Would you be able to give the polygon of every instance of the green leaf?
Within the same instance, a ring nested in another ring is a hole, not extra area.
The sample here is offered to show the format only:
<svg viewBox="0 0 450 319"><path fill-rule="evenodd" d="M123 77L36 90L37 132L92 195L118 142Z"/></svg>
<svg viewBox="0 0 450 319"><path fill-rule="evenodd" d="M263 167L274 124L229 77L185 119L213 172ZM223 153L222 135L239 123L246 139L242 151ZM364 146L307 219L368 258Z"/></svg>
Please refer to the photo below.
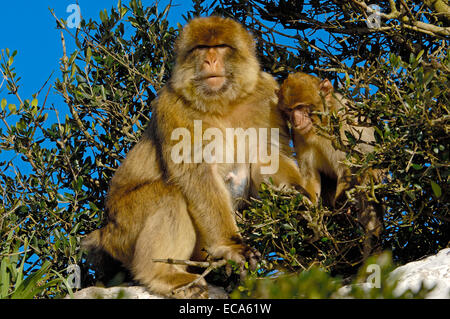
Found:
<svg viewBox="0 0 450 319"><path fill-rule="evenodd" d="M95 210L98 211L99 210L97 206L92 202L89 202L89 205L91 210Z"/></svg>
<svg viewBox="0 0 450 319"><path fill-rule="evenodd" d="M424 50L421 50L417 56L416 59L417 61L423 56L424 52Z"/></svg>
<svg viewBox="0 0 450 319"><path fill-rule="evenodd" d="M442 191L439 185L433 181L431 181L431 186L434 193L437 198L438 198L442 195Z"/></svg>
<svg viewBox="0 0 450 319"><path fill-rule="evenodd" d="M347 87L351 86L350 85L350 78L348 73L346 71L345 73L345 82Z"/></svg>
<svg viewBox="0 0 450 319"><path fill-rule="evenodd" d="M16 105L14 104L10 104L8 107L10 112L13 114L15 114L17 109L16 110Z"/></svg>
<svg viewBox="0 0 450 319"><path fill-rule="evenodd" d="M10 263L8 257L4 257L1 259L0 272L0 298L4 298L8 295L10 282L10 276L7 270L8 267Z"/></svg>
<svg viewBox="0 0 450 319"><path fill-rule="evenodd" d="M90 47L88 47L86 51L86 64L89 64L92 56L92 51Z"/></svg>
<svg viewBox="0 0 450 319"><path fill-rule="evenodd" d="M29 276L18 286L17 286L12 295L10 299L31 299L45 289L49 284L41 285L37 285L40 281L44 280L44 275L46 275L51 265L50 261L45 261L41 268Z"/></svg>
<svg viewBox="0 0 450 319"><path fill-rule="evenodd" d="M103 24L106 24L108 21L108 13L106 9L102 11L100 11L100 18Z"/></svg>
<svg viewBox="0 0 450 319"><path fill-rule="evenodd" d="M72 65L74 61L78 54L78 50L75 50L72 54L70 58L69 57L68 65Z"/></svg>
<svg viewBox="0 0 450 319"><path fill-rule="evenodd" d="M429 84L434 77L436 72L435 70L431 70L426 73L425 74L424 80L423 81L425 86Z"/></svg>
<svg viewBox="0 0 450 319"><path fill-rule="evenodd" d="M128 11L128 8L122 7L120 9L120 16L121 18L125 16Z"/></svg>
<svg viewBox="0 0 450 319"><path fill-rule="evenodd" d="M16 285L18 286L22 283L24 271L24 267L27 256L28 245L29 241L27 237L25 237L24 248L24 250L22 260L18 270L18 273L16 281ZM30 238L34 237L34 233L33 233Z"/></svg>
<svg viewBox="0 0 450 319"><path fill-rule="evenodd" d="M4 110L7 104L7 101L4 97L1 102L1 109Z"/></svg>
<svg viewBox="0 0 450 319"><path fill-rule="evenodd" d="M37 99L33 99L31 103L32 108L33 107L36 107L38 104L38 100Z"/></svg>

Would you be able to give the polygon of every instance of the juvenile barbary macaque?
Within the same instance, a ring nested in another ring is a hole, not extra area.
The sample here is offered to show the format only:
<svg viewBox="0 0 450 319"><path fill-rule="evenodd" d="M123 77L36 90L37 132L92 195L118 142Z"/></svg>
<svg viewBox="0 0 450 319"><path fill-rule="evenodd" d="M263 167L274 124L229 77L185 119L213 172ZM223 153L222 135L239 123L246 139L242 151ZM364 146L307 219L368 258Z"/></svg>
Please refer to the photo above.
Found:
<svg viewBox="0 0 450 319"><path fill-rule="evenodd" d="M293 140L302 181L301 186L305 189L313 203L317 203L321 197L332 206L351 186L367 183L370 177L380 178L381 174L378 170L371 170L363 176L357 178L352 175L352 171L344 163L346 153L333 147L331 139L318 132L320 126L325 128L332 112L336 114L341 122L340 136L342 140L346 142L345 131L351 132L358 141L357 150L364 154L373 151L374 131L372 127L349 125L346 120L349 116L344 98L339 94L335 92L331 82L327 79L323 80L308 74L298 72L288 76L281 86L279 93L279 107L285 114L292 126ZM365 199L359 199L358 219L367 233L368 241L365 245L365 255L369 253L372 248L373 237L379 238L382 228L382 214L380 206L367 203ZM326 178L327 184L321 183Z"/></svg>
<svg viewBox="0 0 450 319"><path fill-rule="evenodd" d="M188 272L185 266L154 262L154 259L182 259L203 260L208 257L231 260L242 266L247 260L254 267L260 254L245 244L238 230L234 216L237 198L256 194L261 182L271 179L276 186L295 186L300 184L300 176L289 146L289 133L285 122L277 106L277 84L273 77L261 70L255 54L255 44L251 35L238 23L230 19L215 17L194 19L185 26L176 44L176 58L174 71L170 80L153 103L150 123L141 140L134 146L112 178L106 204L108 215L108 222L105 227L90 234L84 242L84 246L95 252L105 251L130 270L135 279L147 286L152 292L170 296L176 288L182 287L199 278L198 274ZM186 289L180 291L173 297L208 297L206 283L203 279ZM256 147L250 142L242 151L236 134L230 137L230 129L242 129L249 141L255 131L259 140L268 144ZM263 160L250 161L260 149L271 151L275 164ZM247 160L241 163L235 159L244 153ZM230 158L228 151L235 148L238 153ZM224 152L210 145L226 146ZM269 164L274 164L275 171L267 170Z"/></svg>

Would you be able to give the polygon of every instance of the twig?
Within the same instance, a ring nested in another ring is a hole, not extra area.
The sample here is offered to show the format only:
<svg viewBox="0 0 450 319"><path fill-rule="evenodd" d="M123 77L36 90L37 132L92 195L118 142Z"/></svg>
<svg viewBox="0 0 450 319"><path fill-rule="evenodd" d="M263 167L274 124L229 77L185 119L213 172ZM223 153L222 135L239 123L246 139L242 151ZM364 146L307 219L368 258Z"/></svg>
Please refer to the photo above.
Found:
<svg viewBox="0 0 450 319"><path fill-rule="evenodd" d="M39 96L41 91L42 91L49 81L54 73L54 70L53 70L47 79L42 86L38 91L36 97ZM50 87L51 89L51 86ZM48 93L47 94L48 96Z"/></svg>
<svg viewBox="0 0 450 319"><path fill-rule="evenodd" d="M65 81L62 82L63 88L62 93L65 100L75 121L80 129L89 141L99 149L103 152L108 152L105 147L101 144L96 142L95 138L90 134L81 120L76 109L71 100L67 92L67 85ZM68 58L66 52L66 48L64 35L61 30L60 36L61 34L61 39L63 50L62 67L62 72L68 72Z"/></svg>

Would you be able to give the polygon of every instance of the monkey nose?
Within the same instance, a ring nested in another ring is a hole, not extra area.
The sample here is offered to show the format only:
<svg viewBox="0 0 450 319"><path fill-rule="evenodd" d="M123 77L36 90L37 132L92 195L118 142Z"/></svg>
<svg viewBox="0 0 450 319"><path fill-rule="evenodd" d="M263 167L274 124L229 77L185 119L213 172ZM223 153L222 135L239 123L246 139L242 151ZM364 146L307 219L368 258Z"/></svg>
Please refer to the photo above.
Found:
<svg viewBox="0 0 450 319"><path fill-rule="evenodd" d="M205 59L204 63L208 66L210 67L214 67L216 64L217 60L214 58L207 58L209 59Z"/></svg>

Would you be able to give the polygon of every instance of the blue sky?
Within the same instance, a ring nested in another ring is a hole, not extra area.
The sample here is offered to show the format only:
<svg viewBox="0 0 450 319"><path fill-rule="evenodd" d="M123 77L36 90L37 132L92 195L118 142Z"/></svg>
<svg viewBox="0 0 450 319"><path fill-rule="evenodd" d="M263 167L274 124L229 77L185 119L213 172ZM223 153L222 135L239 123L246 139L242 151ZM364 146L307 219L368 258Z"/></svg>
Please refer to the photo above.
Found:
<svg viewBox="0 0 450 319"><path fill-rule="evenodd" d="M48 8L52 8L58 17L66 19L71 15L65 11L70 4L76 4L77 0L47 0L27 1L2 1L0 8L1 15L0 22L0 50L8 47L12 53L16 49L18 53L12 66L16 68L16 72L21 78L19 92L23 99L31 99L31 95L41 88L50 75L54 71L50 84L59 76L59 60L62 56L62 51L60 35L60 31L56 29L56 23ZM91 19L99 20L99 11L117 6L117 0L78 0L82 16L87 20ZM191 1L175 0L169 15L170 21L175 26L177 22L183 23L182 13L191 6ZM62 99L52 90L47 101L47 106L53 104L57 107L62 103ZM7 97L8 103L16 103L15 98L8 96L4 85L0 90L0 100ZM66 37L68 55L75 49L70 43L71 39ZM151 6L155 0L142 0L143 6ZM161 10L170 2L167 0L159 0ZM128 5L129 0L123 0L123 5ZM45 92L39 97L43 99Z"/></svg>
<svg viewBox="0 0 450 319"><path fill-rule="evenodd" d="M27 0L23 1L2 1L0 5L0 52L7 48L12 52L17 50L13 65L15 72L20 79L19 84L19 94L23 100L32 100L32 94L40 90L51 74L51 78L38 97L39 105L43 102L49 86L53 84L60 76L59 63L63 54L61 42L60 31L56 27L56 22L50 11L50 7L54 11L57 17L67 20L74 11L67 10L70 5L78 3L83 18L87 21L91 19L99 21L99 12L105 9L109 12L112 7L117 7L118 0L97 0L93 1L87 0L42 0L34 1ZM172 7L169 13L169 21L175 28L178 23L184 24L183 14L191 8L191 1L172 0ZM59 116L62 120L69 110L62 98L55 90L51 89L45 105L47 110L53 106L58 110ZM25 163L18 161L14 151L2 151L0 155L0 161L16 158L15 163L23 174L30 173L30 167ZM15 96L9 95L5 85L0 76L0 101L5 98L8 104L20 104ZM70 55L76 48L73 39L65 33L67 54ZM49 111L47 123L53 124L57 121L55 112ZM169 4L170 0L159 0L158 5L161 11ZM141 0L144 7L152 6L156 0ZM129 0L122 0L123 5L129 5ZM5 128L4 124L0 122L0 129ZM10 117L7 121L14 121L14 117Z"/></svg>

